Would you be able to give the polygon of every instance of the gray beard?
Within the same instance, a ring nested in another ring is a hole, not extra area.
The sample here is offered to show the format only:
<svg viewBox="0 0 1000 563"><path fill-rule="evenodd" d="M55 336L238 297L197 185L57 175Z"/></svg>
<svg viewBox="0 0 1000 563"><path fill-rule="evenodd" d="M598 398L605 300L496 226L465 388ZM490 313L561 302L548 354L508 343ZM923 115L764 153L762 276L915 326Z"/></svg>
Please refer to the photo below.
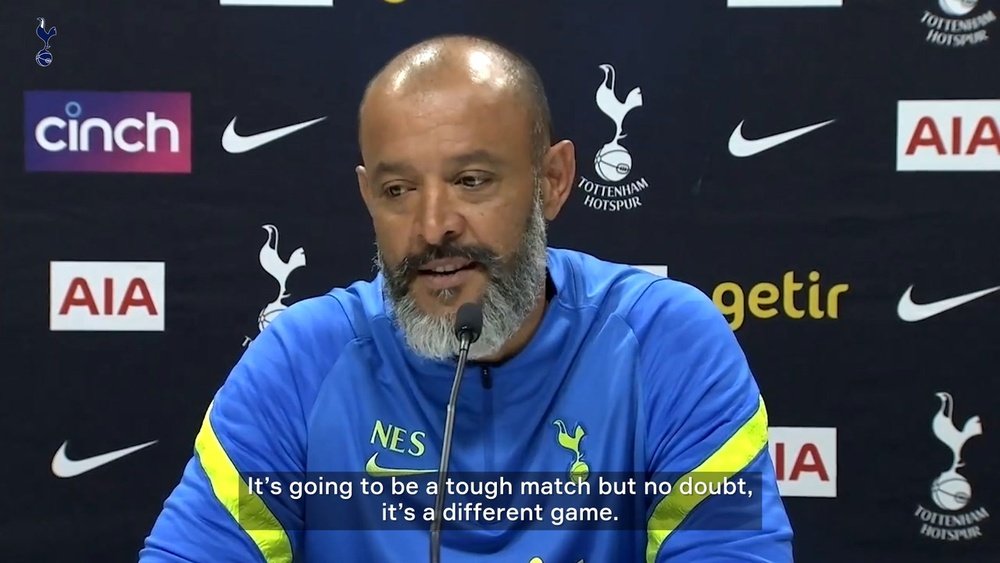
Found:
<svg viewBox="0 0 1000 563"><path fill-rule="evenodd" d="M483 312L483 328L478 340L471 345L468 356L470 360L477 360L496 355L522 325L536 304L537 299L544 290L547 259L546 248L547 242L546 225L542 209L541 191L536 190L535 198L522 241L516 253L505 263L488 269L489 278L481 304ZM459 343L454 331L455 312L440 316L428 314L421 310L409 291L398 281L390 281L392 270L385 262L376 242L376 264L384 276L383 291L390 317L402 331L408 345L417 355L434 360L446 360L459 354ZM445 290L435 293L440 301L449 303L455 296L456 290Z"/></svg>

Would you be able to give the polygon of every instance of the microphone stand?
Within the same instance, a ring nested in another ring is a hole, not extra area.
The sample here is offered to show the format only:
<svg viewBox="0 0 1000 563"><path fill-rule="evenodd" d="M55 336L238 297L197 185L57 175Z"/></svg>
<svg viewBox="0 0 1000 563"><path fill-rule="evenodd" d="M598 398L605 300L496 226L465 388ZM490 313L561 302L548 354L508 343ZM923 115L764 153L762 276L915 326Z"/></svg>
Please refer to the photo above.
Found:
<svg viewBox="0 0 1000 563"><path fill-rule="evenodd" d="M436 496L434 516L431 528L430 551L430 563L440 563L440 537L443 515L443 508L446 494L445 485L447 479L448 467L450 457L455 415L455 408L458 398L461 381L471 344L478 339L482 323L482 314L480 309L474 305L466 304L459 311L456 332L460 342L458 361L447 409L441 457L438 474L438 487Z"/></svg>

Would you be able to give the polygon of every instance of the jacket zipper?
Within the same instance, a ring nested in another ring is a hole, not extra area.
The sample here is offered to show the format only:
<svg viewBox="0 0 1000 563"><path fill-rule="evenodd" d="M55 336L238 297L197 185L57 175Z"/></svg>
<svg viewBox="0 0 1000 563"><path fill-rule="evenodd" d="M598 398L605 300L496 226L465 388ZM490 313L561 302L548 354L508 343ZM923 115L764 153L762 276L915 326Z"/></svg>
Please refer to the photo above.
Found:
<svg viewBox="0 0 1000 563"><path fill-rule="evenodd" d="M483 389L488 391L483 393L483 412L485 420L483 425L485 436L484 461L484 469L488 471L492 470L495 465L494 437L495 427L495 423L493 413L493 394L487 390L492 389L492 378L488 367L481 365L481 381Z"/></svg>

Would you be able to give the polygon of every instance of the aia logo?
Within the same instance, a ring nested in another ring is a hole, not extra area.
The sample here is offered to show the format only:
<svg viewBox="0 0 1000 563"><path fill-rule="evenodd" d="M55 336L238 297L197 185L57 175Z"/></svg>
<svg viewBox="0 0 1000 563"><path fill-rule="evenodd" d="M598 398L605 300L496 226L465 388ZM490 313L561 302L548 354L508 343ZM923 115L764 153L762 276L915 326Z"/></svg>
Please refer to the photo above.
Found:
<svg viewBox="0 0 1000 563"><path fill-rule="evenodd" d="M163 262L67 262L52 261L50 267L50 331L164 331L165 267Z"/></svg>
<svg viewBox="0 0 1000 563"><path fill-rule="evenodd" d="M769 427L769 450L774 466L780 494L787 497L837 497L836 471L837 465L836 428L800 427Z"/></svg>
<svg viewBox="0 0 1000 563"><path fill-rule="evenodd" d="M917 101L900 101L898 105L897 171L995 171L1000 169L1000 100L921 100Z"/></svg>

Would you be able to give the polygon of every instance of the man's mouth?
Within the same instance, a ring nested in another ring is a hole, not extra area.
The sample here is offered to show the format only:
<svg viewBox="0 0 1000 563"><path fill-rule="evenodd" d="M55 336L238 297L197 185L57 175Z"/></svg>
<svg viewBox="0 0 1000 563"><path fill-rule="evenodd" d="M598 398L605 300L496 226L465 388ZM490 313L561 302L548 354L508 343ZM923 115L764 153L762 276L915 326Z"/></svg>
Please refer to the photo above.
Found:
<svg viewBox="0 0 1000 563"><path fill-rule="evenodd" d="M469 277L480 263L463 258L448 258L427 262L417 269L418 276L430 289L438 291L458 287L470 279Z"/></svg>
<svg viewBox="0 0 1000 563"><path fill-rule="evenodd" d="M422 275L439 276L445 276L452 275L457 272L474 269L478 263L465 259L452 258L454 259L443 259L431 261L418 268L418 273Z"/></svg>

